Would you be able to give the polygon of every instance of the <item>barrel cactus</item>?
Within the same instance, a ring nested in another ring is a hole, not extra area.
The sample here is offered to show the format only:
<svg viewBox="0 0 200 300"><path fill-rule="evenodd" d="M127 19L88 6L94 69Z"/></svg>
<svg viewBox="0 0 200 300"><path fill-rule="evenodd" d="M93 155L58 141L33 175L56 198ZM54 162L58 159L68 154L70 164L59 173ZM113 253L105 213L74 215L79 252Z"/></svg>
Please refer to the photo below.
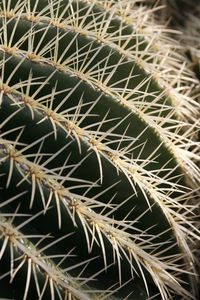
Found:
<svg viewBox="0 0 200 300"><path fill-rule="evenodd" d="M189 95L197 83L194 74L184 67L186 58L176 52L180 45L167 35L167 27L156 24L153 14L155 8L147 9L141 0L104 0L2 0L0 6L0 53L1 61L0 104L0 297L14 299L132 299L136 300L153 299L198 299L198 273L196 269L196 251L199 240L199 194L200 174L198 166L199 156L199 144L197 140L199 125L199 105L196 99Z"/></svg>

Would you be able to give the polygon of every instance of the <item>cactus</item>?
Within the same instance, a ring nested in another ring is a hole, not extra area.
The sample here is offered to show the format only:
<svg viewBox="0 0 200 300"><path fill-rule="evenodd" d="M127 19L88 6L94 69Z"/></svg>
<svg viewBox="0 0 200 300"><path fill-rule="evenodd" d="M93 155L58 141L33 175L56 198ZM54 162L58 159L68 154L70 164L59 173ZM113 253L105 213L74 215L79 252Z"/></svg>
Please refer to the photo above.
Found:
<svg viewBox="0 0 200 300"><path fill-rule="evenodd" d="M2 0L0 5L1 23L0 55L1 59L0 136L0 282L0 297L8 297L16 299L120 299L196 299L198 292L198 278L196 268L196 246L199 240L198 200L199 192L199 144L197 140L199 125L199 103L189 94L197 82L193 73L185 68L183 62L186 58L176 52L180 45L167 35L167 28L155 23L153 9L147 9L142 1L112 0L108 1L60 0Z"/></svg>

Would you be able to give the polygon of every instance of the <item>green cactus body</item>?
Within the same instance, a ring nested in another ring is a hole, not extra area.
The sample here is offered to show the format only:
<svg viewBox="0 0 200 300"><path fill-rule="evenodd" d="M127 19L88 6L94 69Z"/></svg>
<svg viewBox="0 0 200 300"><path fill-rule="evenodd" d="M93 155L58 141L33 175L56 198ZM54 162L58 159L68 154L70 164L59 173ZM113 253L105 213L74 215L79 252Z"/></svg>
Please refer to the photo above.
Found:
<svg viewBox="0 0 200 300"><path fill-rule="evenodd" d="M196 80L182 65L182 57L176 53L176 43L164 34L165 28L152 24L153 13L142 6L140 1L100 1L42 0L10 1L2 0L0 8L1 35L0 50L1 65L0 152L1 198L0 207L0 245L2 297L10 296L17 299L146 299L151 296L155 299L170 299L174 297L195 299L198 286L195 267L195 244L199 239L199 231L196 222L196 191L199 186L199 169L197 165L199 144L196 140L196 133L199 127L199 104L187 94ZM19 282L24 277L24 283Z"/></svg>

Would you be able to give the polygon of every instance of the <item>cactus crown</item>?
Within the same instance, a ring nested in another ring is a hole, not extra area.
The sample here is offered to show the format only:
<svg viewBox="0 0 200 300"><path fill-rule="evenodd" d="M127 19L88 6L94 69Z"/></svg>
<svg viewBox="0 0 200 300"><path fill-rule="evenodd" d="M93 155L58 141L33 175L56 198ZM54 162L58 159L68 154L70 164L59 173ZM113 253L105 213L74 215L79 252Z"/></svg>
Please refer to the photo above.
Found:
<svg viewBox="0 0 200 300"><path fill-rule="evenodd" d="M21 294L23 299L31 299L37 295L38 299L111 299L117 297L125 299L144 299L159 294L158 299L166 300L174 296L194 299L197 292L194 243L200 239L196 218L196 197L199 186L199 169L196 163L199 158L199 143L195 140L199 126L199 103L189 95L196 82L195 76L182 65L183 57L177 52L178 44L166 35L166 27L154 24L153 12L156 8L150 10L141 5L142 1L112 0L108 1L36 0L2 0L0 5L0 58L1 62L0 101L0 169L1 181L0 224L1 242L0 255L3 272L0 276L2 283L8 277L13 284L25 275L25 283Z"/></svg>

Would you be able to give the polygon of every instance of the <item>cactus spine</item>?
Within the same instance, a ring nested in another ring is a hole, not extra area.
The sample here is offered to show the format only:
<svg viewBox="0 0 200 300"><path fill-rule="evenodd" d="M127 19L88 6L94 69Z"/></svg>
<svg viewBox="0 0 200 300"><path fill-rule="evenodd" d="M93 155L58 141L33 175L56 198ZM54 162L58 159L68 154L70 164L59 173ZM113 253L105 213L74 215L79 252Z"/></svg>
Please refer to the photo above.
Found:
<svg viewBox="0 0 200 300"><path fill-rule="evenodd" d="M188 94L196 83L195 76L182 65L183 57L175 51L179 45L165 34L166 28L154 23L153 10L146 9L140 1L110 1L34 0L18 1L2 0L0 8L1 18L0 56L1 60L0 157L1 193L0 197L1 267L2 272L0 278L6 288L2 289L2 293L10 292L15 298L26 299L144 299L151 297L166 300L172 297L196 299L198 285L195 266L195 244L199 239L198 221L196 216L199 181L199 144L196 139L199 122L199 103ZM20 281L21 275L25 281L23 285ZM19 293L16 297L16 285Z"/></svg>

